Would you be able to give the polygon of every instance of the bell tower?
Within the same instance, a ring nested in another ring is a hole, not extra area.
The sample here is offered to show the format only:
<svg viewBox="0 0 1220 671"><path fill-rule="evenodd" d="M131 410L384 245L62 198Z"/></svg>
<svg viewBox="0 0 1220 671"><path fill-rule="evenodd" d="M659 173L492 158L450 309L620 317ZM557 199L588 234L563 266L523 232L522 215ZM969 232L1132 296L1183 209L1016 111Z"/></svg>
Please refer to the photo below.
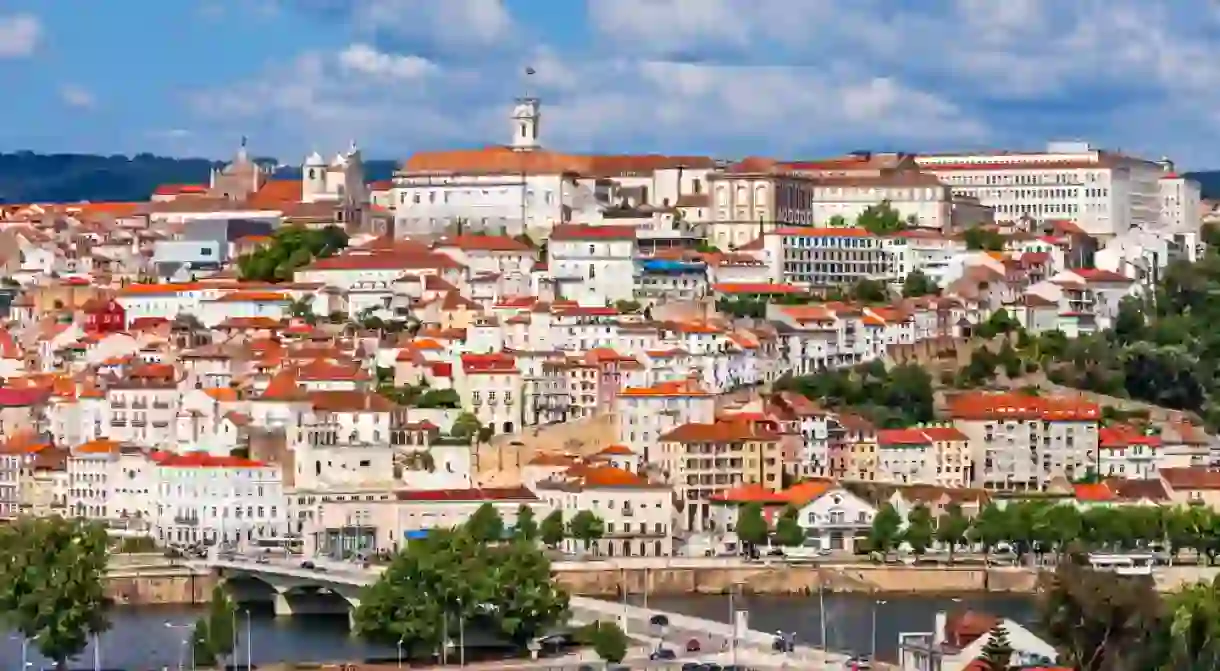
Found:
<svg viewBox="0 0 1220 671"><path fill-rule="evenodd" d="M512 115L513 133L511 147L514 151L532 151L539 148L540 112L540 100L535 97L521 97L516 100Z"/></svg>

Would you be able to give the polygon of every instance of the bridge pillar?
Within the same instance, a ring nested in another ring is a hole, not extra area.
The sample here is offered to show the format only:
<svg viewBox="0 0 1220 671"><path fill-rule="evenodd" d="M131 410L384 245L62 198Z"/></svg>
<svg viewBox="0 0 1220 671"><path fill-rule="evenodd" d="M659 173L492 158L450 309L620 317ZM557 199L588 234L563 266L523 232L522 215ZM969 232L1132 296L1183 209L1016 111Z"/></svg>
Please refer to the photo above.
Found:
<svg viewBox="0 0 1220 671"><path fill-rule="evenodd" d="M277 617L287 617L293 615L292 601L285 591L277 589L273 596L274 615Z"/></svg>

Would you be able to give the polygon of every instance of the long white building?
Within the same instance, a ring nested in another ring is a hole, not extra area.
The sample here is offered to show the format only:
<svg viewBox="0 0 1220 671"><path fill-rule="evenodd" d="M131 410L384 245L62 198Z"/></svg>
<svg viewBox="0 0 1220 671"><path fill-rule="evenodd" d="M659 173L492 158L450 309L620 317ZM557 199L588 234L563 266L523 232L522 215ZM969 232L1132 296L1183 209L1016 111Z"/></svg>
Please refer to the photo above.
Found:
<svg viewBox="0 0 1220 671"><path fill-rule="evenodd" d="M1154 162L1095 148L1083 142L1051 142L1045 152L1005 152L930 154L916 157L920 168L938 177L960 195L976 197L982 204L995 208L997 221L1014 221L1027 217L1037 220L1072 220L1090 235L1109 236L1121 234L1134 227L1152 229L1162 225L1162 203L1166 201L1160 182L1166 175L1166 162Z"/></svg>

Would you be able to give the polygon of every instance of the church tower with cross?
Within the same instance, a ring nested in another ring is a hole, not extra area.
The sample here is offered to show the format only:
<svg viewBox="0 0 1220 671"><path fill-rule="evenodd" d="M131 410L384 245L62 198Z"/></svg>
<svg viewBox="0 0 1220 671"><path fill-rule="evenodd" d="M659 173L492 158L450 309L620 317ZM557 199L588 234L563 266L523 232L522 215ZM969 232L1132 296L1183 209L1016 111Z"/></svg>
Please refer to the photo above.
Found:
<svg viewBox="0 0 1220 671"><path fill-rule="evenodd" d="M527 83L525 96L517 98L512 115L513 134L510 146L514 151L533 151L540 148L540 99L532 93L528 84L531 77L536 73L532 67L525 70L525 78Z"/></svg>

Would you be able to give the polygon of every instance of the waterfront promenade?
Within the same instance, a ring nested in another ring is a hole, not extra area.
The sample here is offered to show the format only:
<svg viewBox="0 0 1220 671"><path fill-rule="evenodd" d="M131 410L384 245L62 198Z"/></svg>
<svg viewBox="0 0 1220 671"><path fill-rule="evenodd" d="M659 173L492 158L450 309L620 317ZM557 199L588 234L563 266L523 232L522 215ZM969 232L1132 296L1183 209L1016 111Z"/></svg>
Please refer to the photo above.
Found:
<svg viewBox="0 0 1220 671"><path fill-rule="evenodd" d="M798 645L791 653L777 653L771 650L776 634L748 629L748 615L736 626L716 621L620 603L573 595L570 604L574 623L583 624L598 620L613 620L619 622L630 636L648 645L663 645L684 652L685 641L698 637L706 651L701 660L714 656L719 661L736 655L739 662L758 668L842 669L847 659L846 655ZM314 560L313 568L305 568L296 560L278 560L257 562L255 557L234 556L226 559L211 556L203 565L230 575L243 575L266 583L276 590L277 611L289 601L287 593L306 585L325 588L345 598L350 605L356 605L359 588L374 580L382 567L364 567L348 562ZM659 615L669 623L661 628L653 624Z"/></svg>

